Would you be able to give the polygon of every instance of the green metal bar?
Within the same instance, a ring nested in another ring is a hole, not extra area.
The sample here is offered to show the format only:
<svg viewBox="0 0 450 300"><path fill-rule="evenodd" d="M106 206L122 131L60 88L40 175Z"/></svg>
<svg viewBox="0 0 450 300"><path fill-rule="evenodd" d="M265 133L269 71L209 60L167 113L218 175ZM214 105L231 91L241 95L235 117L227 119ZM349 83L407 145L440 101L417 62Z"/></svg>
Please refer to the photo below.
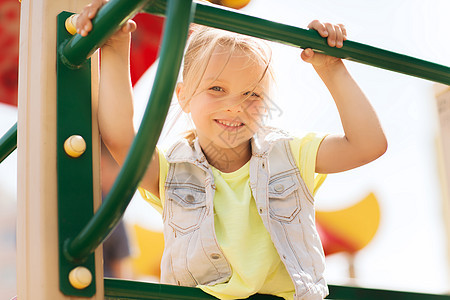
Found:
<svg viewBox="0 0 450 300"><path fill-rule="evenodd" d="M187 300L218 299L204 292L200 288L151 283L113 279L104 279L105 300L110 300L114 299L127 300L137 299L142 300L159 300L166 299ZM257 300L270 300L283 299L272 295L254 294L246 299Z"/></svg>
<svg viewBox="0 0 450 300"><path fill-rule="evenodd" d="M150 299L156 300L169 299L185 300L202 299L217 299L197 288L168 285L113 279L104 279L105 299L109 300L116 299L126 300L137 299L145 300ZM329 285L330 294L326 299L352 299L377 300L381 299L386 300L450 300L450 295L444 295L420 293L365 288L346 286ZM256 294L247 299L261 300L266 299L282 299L275 296Z"/></svg>
<svg viewBox="0 0 450 300"><path fill-rule="evenodd" d="M93 167L92 152L93 148L92 131L91 71L90 59L79 68L73 69L64 64L61 59L56 59L56 150L57 190L58 231L59 285L60 291L65 295L77 297L91 297L95 294L97 282L93 281L85 289L76 289L69 281L69 274L74 268L82 266L88 269L94 279L96 274L94 253L84 257L83 261L76 262L67 260L64 254L64 241L76 235L94 215L93 196ZM73 36L65 29L65 21L73 13L62 11L57 17L57 29L55 54L64 42ZM86 146L84 153L78 157L69 156L64 149L65 141L73 135L79 135L84 139Z"/></svg>
<svg viewBox="0 0 450 300"><path fill-rule="evenodd" d="M325 39L321 37L316 31L299 28L243 14L235 11L223 9L205 4L198 3L194 19L195 23L227 30L272 41L303 48L311 48L319 52L388 70L397 72L445 84L450 86L450 68L445 66L389 51L363 44L347 40L342 48L329 47ZM149 13L161 15L164 14L165 0L157 0L156 3L147 6L143 9Z"/></svg>
<svg viewBox="0 0 450 300"><path fill-rule="evenodd" d="M66 241L65 256L74 260L83 258L93 251L106 237L119 221L131 199L137 187L139 182L146 170L152 156L166 117L170 104L181 63L189 26L195 5L192 5L192 0L170 0L167 6L167 17L164 29L164 35L161 48L160 61L150 97L140 128L134 140L125 162L111 190L95 215L74 239Z"/></svg>
<svg viewBox="0 0 450 300"><path fill-rule="evenodd" d="M400 291L388 290L374 289L358 287L345 286L329 285L330 294L327 298L334 299L353 299L376 300L382 299L385 300L450 300L450 295L445 295L422 293Z"/></svg>
<svg viewBox="0 0 450 300"><path fill-rule="evenodd" d="M61 48L60 52L61 60L67 65L71 67L76 68L85 62L87 58L91 56L96 50L130 18L140 10L141 10L143 5L154 0L135 0L131 1L115 0L111 0L102 7L98 12L96 16L92 21L93 27L92 31L85 37L77 34L72 38Z"/></svg>
<svg viewBox="0 0 450 300"><path fill-rule="evenodd" d="M17 147L17 123L15 123L0 139L0 163L10 155Z"/></svg>
<svg viewBox="0 0 450 300"><path fill-rule="evenodd" d="M105 300L112 299L123 299L127 300L132 299L180 299L188 300L213 299L217 298L205 293L200 289L196 288L152 283L114 279L109 279L105 278L104 282Z"/></svg>

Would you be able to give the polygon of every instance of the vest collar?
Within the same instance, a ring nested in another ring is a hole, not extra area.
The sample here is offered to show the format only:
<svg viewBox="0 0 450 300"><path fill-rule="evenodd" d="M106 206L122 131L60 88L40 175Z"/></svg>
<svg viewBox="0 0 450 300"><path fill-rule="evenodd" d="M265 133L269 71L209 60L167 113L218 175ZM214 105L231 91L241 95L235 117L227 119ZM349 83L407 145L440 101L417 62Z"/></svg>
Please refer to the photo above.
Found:
<svg viewBox="0 0 450 300"><path fill-rule="evenodd" d="M268 156L269 152L271 151L274 144L278 141L282 139L292 139L292 137L286 132L280 129L272 127L264 126L266 127L261 127L251 139L252 151L252 156L264 157Z"/></svg>
<svg viewBox="0 0 450 300"><path fill-rule="evenodd" d="M197 138L194 139L194 141L190 141L184 138L172 145L167 152L167 159L169 163L178 163L185 162L196 163L194 162L201 163L206 162L206 158L200 146Z"/></svg>

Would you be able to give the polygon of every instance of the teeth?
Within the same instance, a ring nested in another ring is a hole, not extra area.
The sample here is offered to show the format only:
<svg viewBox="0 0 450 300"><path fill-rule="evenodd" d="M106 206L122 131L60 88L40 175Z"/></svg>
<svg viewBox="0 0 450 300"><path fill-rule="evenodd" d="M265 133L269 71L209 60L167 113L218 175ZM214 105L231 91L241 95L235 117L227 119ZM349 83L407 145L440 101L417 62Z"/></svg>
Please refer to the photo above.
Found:
<svg viewBox="0 0 450 300"><path fill-rule="evenodd" d="M233 123L225 121L219 120L217 120L218 123L231 127L238 127L242 125L244 124L239 122L237 123Z"/></svg>

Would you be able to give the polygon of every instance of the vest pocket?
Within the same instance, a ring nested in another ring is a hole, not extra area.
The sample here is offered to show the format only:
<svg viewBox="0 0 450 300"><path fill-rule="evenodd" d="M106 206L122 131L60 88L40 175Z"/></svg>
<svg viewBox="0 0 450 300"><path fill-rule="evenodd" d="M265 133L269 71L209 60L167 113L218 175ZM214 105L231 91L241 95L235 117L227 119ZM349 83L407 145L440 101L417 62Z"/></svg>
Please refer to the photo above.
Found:
<svg viewBox="0 0 450 300"><path fill-rule="evenodd" d="M301 210L300 198L298 194L299 184L295 172L273 177L269 183L268 190L270 213L271 216L276 219L283 222L291 222L298 214Z"/></svg>
<svg viewBox="0 0 450 300"><path fill-rule="evenodd" d="M169 216L168 222L171 227L178 232L185 234L198 228L202 219L204 218L206 210L206 195L204 189L203 191L189 187L184 187L180 188L174 188L166 191Z"/></svg>

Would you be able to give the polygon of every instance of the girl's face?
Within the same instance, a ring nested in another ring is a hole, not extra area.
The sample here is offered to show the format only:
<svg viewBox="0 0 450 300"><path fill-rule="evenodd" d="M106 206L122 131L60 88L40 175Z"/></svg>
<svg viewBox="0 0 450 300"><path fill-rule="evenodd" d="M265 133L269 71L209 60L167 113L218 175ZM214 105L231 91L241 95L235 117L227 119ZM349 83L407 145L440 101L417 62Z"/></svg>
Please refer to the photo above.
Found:
<svg viewBox="0 0 450 300"><path fill-rule="evenodd" d="M256 62L254 58L241 50L237 50L230 56L228 49L218 46L213 53L195 94L188 100L183 92L183 83L176 88L180 103L186 112L190 112L195 125L200 144L204 149L211 146L230 149L235 148L249 141L262 124L263 118L267 110L268 101L266 93L269 84L267 79L260 80L267 67Z"/></svg>

